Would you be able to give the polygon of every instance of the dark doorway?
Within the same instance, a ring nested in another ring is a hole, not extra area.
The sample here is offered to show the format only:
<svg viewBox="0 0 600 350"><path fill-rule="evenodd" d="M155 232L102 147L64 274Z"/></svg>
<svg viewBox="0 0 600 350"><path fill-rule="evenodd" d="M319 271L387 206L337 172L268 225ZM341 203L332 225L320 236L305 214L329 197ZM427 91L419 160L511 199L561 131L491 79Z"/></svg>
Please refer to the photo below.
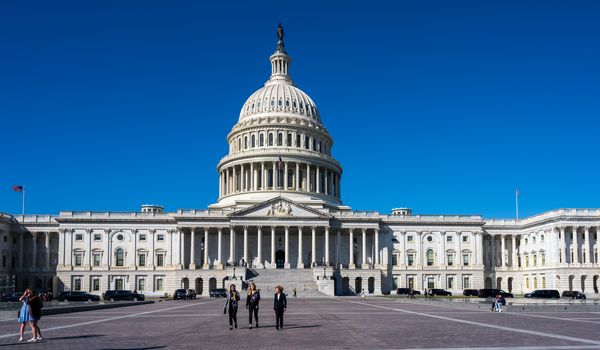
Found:
<svg viewBox="0 0 600 350"><path fill-rule="evenodd" d="M356 277L355 280L355 294L359 294L362 290L362 278L360 277Z"/></svg>
<svg viewBox="0 0 600 350"><path fill-rule="evenodd" d="M350 294L350 290L349 279L348 277L344 277L342 280L342 295L348 295Z"/></svg>
<svg viewBox="0 0 600 350"><path fill-rule="evenodd" d="M282 269L284 268L285 260L285 253L283 250L280 250L276 251L276 257L275 255L276 261L276 268L278 269Z"/></svg>
<svg viewBox="0 0 600 350"><path fill-rule="evenodd" d="M201 295L203 291L203 282L202 278L196 278L195 283L195 290L198 295Z"/></svg>

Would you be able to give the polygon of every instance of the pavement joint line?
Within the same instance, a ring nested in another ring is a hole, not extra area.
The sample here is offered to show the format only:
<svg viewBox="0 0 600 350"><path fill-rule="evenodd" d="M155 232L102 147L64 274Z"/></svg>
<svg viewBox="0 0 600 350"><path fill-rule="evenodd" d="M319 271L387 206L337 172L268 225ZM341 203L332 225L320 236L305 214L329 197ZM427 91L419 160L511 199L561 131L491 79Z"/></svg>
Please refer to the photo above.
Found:
<svg viewBox="0 0 600 350"><path fill-rule="evenodd" d="M154 310L147 311L126 315L118 316L114 316L102 319L73 324L52 327L43 329L43 332L45 332L63 329L71 328L99 323L107 322L121 319L133 317L139 315L145 315L165 311L177 309L209 303L215 302L213 301L207 301L205 302L193 303L171 307ZM12 333L10 334L0 335L0 339L4 339L18 336L20 333Z"/></svg>
<svg viewBox="0 0 600 350"><path fill-rule="evenodd" d="M413 311L405 310L384 306L349 300L340 300L340 301L384 309L393 310L404 313L448 321L472 325L487 328L491 328L497 331L502 330L551 338L596 345L600 347L600 341L582 338L554 334L538 331L514 328L498 325L481 323L473 321L457 319L443 316ZM539 349L546 349L549 347L543 347Z"/></svg>
<svg viewBox="0 0 600 350"><path fill-rule="evenodd" d="M514 315L524 317L528 317L552 319L564 321L580 322L587 323L600 324L600 322L586 320L574 318L555 317L551 316L540 315L528 313L508 312L506 314ZM417 305L434 307L435 306L448 308L455 309L459 309L469 311L484 313L492 312L490 310L474 309L467 308L459 306L441 304L435 305L424 303L416 303L410 302L410 303L399 301L394 301L407 305ZM588 313L596 313L594 312L585 312Z"/></svg>
<svg viewBox="0 0 600 350"><path fill-rule="evenodd" d="M596 349L600 349L600 346L578 345L574 345L570 346L566 345L564 346L517 346L495 347L471 347L449 348L419 348L403 349L406 350L577 350Z"/></svg>

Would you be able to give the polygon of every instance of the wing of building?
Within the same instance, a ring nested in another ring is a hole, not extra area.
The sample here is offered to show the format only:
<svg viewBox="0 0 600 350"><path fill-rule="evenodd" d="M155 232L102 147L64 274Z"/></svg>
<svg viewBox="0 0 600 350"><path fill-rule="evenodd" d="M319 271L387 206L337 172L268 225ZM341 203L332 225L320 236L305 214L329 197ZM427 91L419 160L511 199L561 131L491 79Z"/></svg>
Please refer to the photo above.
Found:
<svg viewBox="0 0 600 350"><path fill-rule="evenodd" d="M265 85L253 93L242 106L238 121L227 137L229 151L218 164L219 199L207 209L166 212L158 205L144 205L139 212L61 212L57 215L0 215L1 290L24 289L83 290L98 294L113 289L135 289L149 295L171 295L176 288L195 288L198 293L206 295L210 290L252 279L264 290L279 284L297 289L300 294L348 295L364 290L376 294L389 292L401 287L418 289L441 288L460 294L464 289L499 288L519 294L538 289L578 290L597 295L600 271L598 259L598 233L600 225L600 209L559 209L520 220L490 220L470 215L414 215L409 208L394 209L388 214L371 211L357 211L342 203L342 165L332 156L333 141L313 100L293 83L290 74L291 57L285 52L282 37L270 58L271 74Z"/></svg>

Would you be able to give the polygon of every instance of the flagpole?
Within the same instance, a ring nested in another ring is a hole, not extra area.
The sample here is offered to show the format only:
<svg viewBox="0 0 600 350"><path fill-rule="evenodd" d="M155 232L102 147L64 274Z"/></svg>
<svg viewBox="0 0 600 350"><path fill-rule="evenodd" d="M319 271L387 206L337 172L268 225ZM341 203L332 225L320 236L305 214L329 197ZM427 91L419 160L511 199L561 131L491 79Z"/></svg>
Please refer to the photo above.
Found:
<svg viewBox="0 0 600 350"><path fill-rule="evenodd" d="M519 192L518 188L515 192L516 206L516 220L518 224L519 218L519 213L518 200Z"/></svg>
<svg viewBox="0 0 600 350"><path fill-rule="evenodd" d="M25 213L25 188L24 186L21 192L22 192L22 214L24 217Z"/></svg>

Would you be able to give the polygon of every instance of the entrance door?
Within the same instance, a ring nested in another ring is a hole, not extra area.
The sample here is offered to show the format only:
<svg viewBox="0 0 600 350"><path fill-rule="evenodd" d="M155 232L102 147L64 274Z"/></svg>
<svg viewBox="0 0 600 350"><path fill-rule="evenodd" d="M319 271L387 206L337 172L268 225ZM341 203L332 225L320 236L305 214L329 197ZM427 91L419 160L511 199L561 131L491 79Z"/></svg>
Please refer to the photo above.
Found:
<svg viewBox="0 0 600 350"><path fill-rule="evenodd" d="M275 255L276 261L276 268L278 269L282 269L284 268L285 260L285 253L283 250L280 250L276 251L276 257Z"/></svg>

